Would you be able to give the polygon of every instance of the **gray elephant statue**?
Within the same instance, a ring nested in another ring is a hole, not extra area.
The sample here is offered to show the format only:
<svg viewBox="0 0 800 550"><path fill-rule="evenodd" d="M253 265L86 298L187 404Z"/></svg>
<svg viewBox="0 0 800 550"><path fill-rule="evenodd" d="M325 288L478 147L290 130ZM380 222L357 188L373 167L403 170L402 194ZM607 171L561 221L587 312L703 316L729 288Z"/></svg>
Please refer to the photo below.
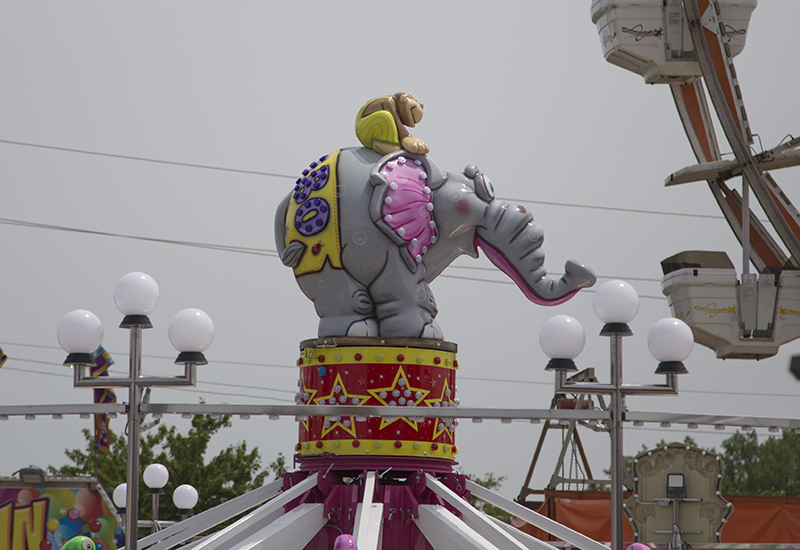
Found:
<svg viewBox="0 0 800 550"><path fill-rule="evenodd" d="M282 262L293 269L301 290L314 304L319 319L318 336L403 337L443 340L443 332L436 322L437 306L428 284L462 253L477 258L480 247L494 265L511 277L528 299L540 305L557 305L571 298L582 288L593 286L596 278L591 269L573 259L566 262L565 273L558 281L547 277L542 249L543 231L526 209L495 199L490 180L471 164L461 173L443 172L430 157L399 150L384 156L368 148L345 148L320 158L304 170L293 191L281 202L275 218L275 240Z"/></svg>

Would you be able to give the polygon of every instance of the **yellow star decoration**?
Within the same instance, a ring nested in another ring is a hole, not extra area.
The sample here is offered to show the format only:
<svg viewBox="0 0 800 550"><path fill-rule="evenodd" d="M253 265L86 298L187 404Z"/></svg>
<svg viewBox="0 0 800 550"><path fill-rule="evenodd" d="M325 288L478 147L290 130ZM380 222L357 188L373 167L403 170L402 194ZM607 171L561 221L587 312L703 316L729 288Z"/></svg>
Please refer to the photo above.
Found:
<svg viewBox="0 0 800 550"><path fill-rule="evenodd" d="M309 394L309 398L305 403L312 403L314 397L319 390L305 387L305 380L303 380L303 386L302 391ZM309 428L309 422L308 417L302 424L308 434Z"/></svg>
<svg viewBox="0 0 800 550"><path fill-rule="evenodd" d="M398 370L391 386L384 388L368 389L367 391L377 400L385 406L389 406L389 401L396 401L402 396L408 401L413 401L415 406L421 402L431 391L420 388L414 388L410 386L408 379L401 366ZM381 430L395 422L399 418L389 419L382 417L379 429ZM415 430L418 430L418 423L406 417L399 417ZM402 394L407 389L411 391L411 396L406 398ZM400 397L391 396L394 390L400 390ZM386 392L386 399L380 396L381 392ZM422 394L419 398L415 397L418 392ZM402 385L398 383L401 379L404 381ZM413 406L408 408L413 410Z"/></svg>
<svg viewBox="0 0 800 550"><path fill-rule="evenodd" d="M330 398L335 398L338 405L340 396L345 396L347 401L343 404L360 406L369 399L370 395L358 395L348 393L341 378L341 374L337 373L331 393L325 396L314 399L316 405L327 405ZM349 427L345 426L342 417L337 421L330 422L330 426L322 430L320 437L324 437L328 433L339 426L353 437L356 437L354 417L349 417ZM335 391L336 386L340 386L340 392ZM351 402L354 398L358 400L358 403ZM328 421L327 415L323 420Z"/></svg>
<svg viewBox="0 0 800 550"><path fill-rule="evenodd" d="M444 424L444 420L440 418L435 418L434 429L434 433L431 440L435 440L442 432L446 433L451 443L453 442L453 434ZM434 403L452 403L452 398L445 395L449 387L448 381L445 377L441 395L438 399L429 399L425 400L425 404L430 407L434 407ZM440 424L443 428L439 428Z"/></svg>

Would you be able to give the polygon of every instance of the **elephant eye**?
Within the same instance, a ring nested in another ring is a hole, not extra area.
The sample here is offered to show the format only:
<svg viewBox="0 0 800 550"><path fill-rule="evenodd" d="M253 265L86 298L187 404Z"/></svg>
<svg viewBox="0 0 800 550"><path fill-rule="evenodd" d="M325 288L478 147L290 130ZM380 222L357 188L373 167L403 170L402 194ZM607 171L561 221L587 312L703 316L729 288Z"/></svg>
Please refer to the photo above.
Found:
<svg viewBox="0 0 800 550"><path fill-rule="evenodd" d="M474 179L475 191L479 198L486 202L491 202L495 196L493 186L489 178L485 174L477 173Z"/></svg>
<svg viewBox="0 0 800 550"><path fill-rule="evenodd" d="M82 548L82 550L94 550L95 546L94 542L90 540L84 539L81 544Z"/></svg>

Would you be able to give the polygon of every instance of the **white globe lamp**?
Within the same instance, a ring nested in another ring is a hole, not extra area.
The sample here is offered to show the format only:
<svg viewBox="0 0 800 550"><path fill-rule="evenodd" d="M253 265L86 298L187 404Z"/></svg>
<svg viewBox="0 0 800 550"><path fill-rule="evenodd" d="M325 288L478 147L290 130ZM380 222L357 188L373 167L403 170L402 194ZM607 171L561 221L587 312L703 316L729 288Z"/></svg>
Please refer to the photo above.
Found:
<svg viewBox="0 0 800 550"><path fill-rule="evenodd" d="M163 488L167 483L169 479L169 470L162 464L155 463L149 465L145 470L143 476L144 482L149 489L148 494L163 494L164 492Z"/></svg>
<svg viewBox="0 0 800 550"><path fill-rule="evenodd" d="M206 365L207 361L203 353L212 343L215 332L212 320L204 311L194 308L188 308L177 313L173 318L169 326L168 335L172 344L179 353L175 363Z"/></svg>
<svg viewBox="0 0 800 550"><path fill-rule="evenodd" d="M78 365L94 365L93 352L101 345L104 333L101 321L95 314L87 310L79 309L68 313L62 318L57 327L57 338L60 345L68 355L63 364L67 366Z"/></svg>
<svg viewBox="0 0 800 550"><path fill-rule="evenodd" d="M173 493L173 502L177 509L177 515L182 516L188 516L192 515L192 508L198 503L198 492L191 484L183 484L178 486Z"/></svg>
<svg viewBox="0 0 800 550"><path fill-rule="evenodd" d="M159 288L157 283L150 275L140 272L132 272L121 277L114 287L114 302L119 311L125 316L120 326L122 328L140 327L145 328L153 328L148 316L157 308L159 300Z"/></svg>
<svg viewBox="0 0 800 550"><path fill-rule="evenodd" d="M578 371L574 360L583 350L586 338L583 326L573 317L566 315L557 315L545 322L540 331L539 336L540 345L545 354L551 358L545 370L552 371Z"/></svg>
<svg viewBox="0 0 800 550"><path fill-rule="evenodd" d="M674 318L665 318L656 322L651 328L648 334L648 347L651 353L660 363L655 374L684 374L688 372L683 362L691 354L694 343L694 338L691 329L684 321Z"/></svg>
<svg viewBox="0 0 800 550"><path fill-rule="evenodd" d="M629 283L619 280L611 280L598 287L593 300L593 307L596 315L605 325L600 335L615 335L628 336L633 334L628 325L638 313L639 303L639 297L635 290Z"/></svg>
<svg viewBox="0 0 800 550"><path fill-rule="evenodd" d="M127 483L122 483L117 486L114 490L112 496L113 501L120 513L125 513L126 508L127 504Z"/></svg>

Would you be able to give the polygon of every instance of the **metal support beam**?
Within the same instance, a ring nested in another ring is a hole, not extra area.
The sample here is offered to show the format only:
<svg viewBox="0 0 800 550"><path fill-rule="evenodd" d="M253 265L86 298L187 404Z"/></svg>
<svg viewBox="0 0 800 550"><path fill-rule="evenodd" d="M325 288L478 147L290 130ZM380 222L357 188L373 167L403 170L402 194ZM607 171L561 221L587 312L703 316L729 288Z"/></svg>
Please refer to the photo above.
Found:
<svg viewBox="0 0 800 550"><path fill-rule="evenodd" d="M311 415L318 416L331 415L335 412L343 416L365 413L365 416L403 416L395 411L400 408L408 415L407 407L397 408L383 407L391 412L381 411L373 412L377 407L264 406L256 405L200 404L195 405L173 404L149 404L140 406L141 413L156 414L207 414L296 416L301 407L308 407L312 409ZM547 410L458 408L451 408L414 411L414 416L432 417L501 419L506 418L521 420L605 421L611 417L607 411L587 410ZM751 417L687 413L647 412L625 411L625 421L685 423L712 426L721 425L740 428L746 426L757 428L775 427L789 429L800 429L800 418ZM8 421L11 417L110 414L124 414L127 409L127 404L56 404L52 405L0 405L0 421ZM563 392L572 393L571 386L566 386ZM354 412L357 409L373 409ZM623 383L623 388L629 387Z"/></svg>
<svg viewBox="0 0 800 550"><path fill-rule="evenodd" d="M608 547L545 516L531 510L515 502L489 490L467 479L466 487L473 495L518 517L530 524L561 539L570 544L583 550L608 550Z"/></svg>
<svg viewBox="0 0 800 550"><path fill-rule="evenodd" d="M727 180L742 174L741 166L738 160L720 160L686 167L671 174L665 180L665 186L672 186L692 182L712 180ZM800 165L800 150L781 150L774 153L770 150L753 156L753 160L760 171L765 171Z"/></svg>
<svg viewBox="0 0 800 550"><path fill-rule="evenodd" d="M86 373L87 365L73 365L74 387L91 387L96 388L119 387L129 387L133 381L131 377L106 376L100 377L92 377ZM186 363L184 366L184 373L182 376L162 377L157 377L137 376L136 382L138 386L195 386L197 379L195 363Z"/></svg>
<svg viewBox="0 0 800 550"><path fill-rule="evenodd" d="M204 543L212 543L211 539L228 537L227 532L235 530L237 525L242 526L258 518L269 518L274 510L282 513L284 505L313 488L316 483L316 476L312 476L288 490L279 494L283 481L277 481L192 517L173 526L144 538L139 541L140 550L166 550L177 546L216 525L234 517L270 498L269 502L225 529L214 534L195 548L205 548Z"/></svg>
<svg viewBox="0 0 800 550"><path fill-rule="evenodd" d="M792 230L792 225L797 223L799 214L794 210L785 218L765 183L760 170L750 153L749 144L752 138L731 56L722 41L724 29L720 28L716 12L716 3L711 4L708 0L683 0L690 31L704 79L723 131L741 168L743 179L743 191L742 234L744 254L742 273L749 273L749 232L748 189L752 189L774 229L792 256L800 258L800 242ZM704 19L707 15L713 23L709 29L704 26Z"/></svg>
<svg viewBox="0 0 800 550"><path fill-rule="evenodd" d="M139 467L139 459L140 433L141 429L139 408L141 403L142 391L135 381L141 371L141 336L142 326L132 326L130 330L130 343L129 376L130 384L129 388L127 460L126 522L125 531L126 547L130 550L137 550L138 528L138 505L140 472Z"/></svg>
<svg viewBox="0 0 800 550"><path fill-rule="evenodd" d="M279 480L242 495L213 508L188 518L169 527L139 540L139 547L143 550L164 540L176 537L170 544L177 544L193 537L212 526L219 524L248 510L277 495L282 490L282 481Z"/></svg>
<svg viewBox="0 0 800 550"><path fill-rule="evenodd" d="M313 488L317 483L317 475L312 475L290 489L284 492L228 527L210 536L200 544L195 547L196 550L229 550L232 544L236 542L240 533L248 529L252 526L262 526L274 517L279 517L283 515L285 505L294 500ZM155 548L152 550L162 550L162 548ZM173 546L163 547L164 550Z"/></svg>
<svg viewBox="0 0 800 550"><path fill-rule="evenodd" d="M419 509L419 517L414 520L416 524L427 540L437 550L499 550L480 535L468 527L444 507L431 505L421 505Z"/></svg>
<svg viewBox="0 0 800 550"><path fill-rule="evenodd" d="M529 550L549 550L555 547L554 546L538 539L508 524L507 524L496 518L489 516L487 517L497 526Z"/></svg>
<svg viewBox="0 0 800 550"><path fill-rule="evenodd" d="M491 522L486 515L476 509L442 483L429 474L426 474L426 486L441 497L461 514L463 522L471 529L478 533L496 547L502 549L526 550L526 547ZM555 550L553 546L548 545L550 550Z"/></svg>
<svg viewBox="0 0 800 550"><path fill-rule="evenodd" d="M324 526L328 519L323 515L324 505L319 503L316 504L303 504L280 516L266 527L236 545L214 546L221 550L302 550Z"/></svg>
<svg viewBox="0 0 800 550"><path fill-rule="evenodd" d="M367 473L364 485L364 495L361 503L357 505L353 536L359 550L377 550L382 541L383 503L373 503L376 480L376 472L372 471Z"/></svg>

